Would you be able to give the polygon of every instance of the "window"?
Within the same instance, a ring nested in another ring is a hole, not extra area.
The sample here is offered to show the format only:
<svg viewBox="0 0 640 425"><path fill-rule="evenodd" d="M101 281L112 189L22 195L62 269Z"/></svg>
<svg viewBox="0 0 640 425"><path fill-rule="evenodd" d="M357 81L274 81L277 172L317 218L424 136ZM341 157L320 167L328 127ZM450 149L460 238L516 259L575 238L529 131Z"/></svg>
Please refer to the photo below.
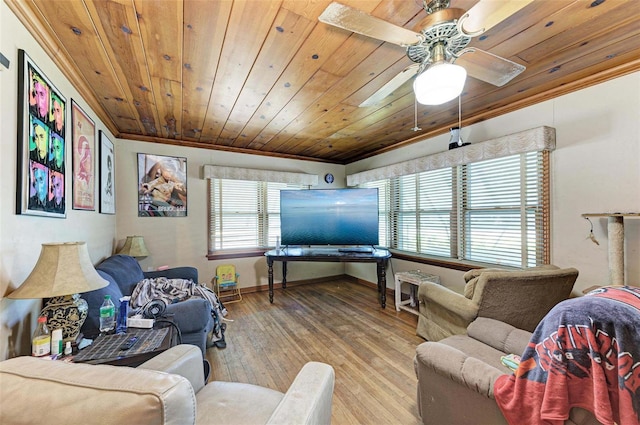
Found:
<svg viewBox="0 0 640 425"><path fill-rule="evenodd" d="M548 244L549 194L548 151L527 153L402 176L361 184L360 187L378 187L380 196L381 244L402 251L445 258L518 267L530 267L549 262Z"/></svg>
<svg viewBox="0 0 640 425"><path fill-rule="evenodd" d="M209 179L209 201L210 205L209 234L209 253L225 250L244 250L276 246L276 239L280 234L280 189L301 189L309 187L295 184L227 179L214 179Z"/></svg>
<svg viewBox="0 0 640 425"><path fill-rule="evenodd" d="M378 207L379 221L378 219L379 227L379 246L389 246L388 240L390 220L389 199L389 180L380 180L361 185L364 188L378 188Z"/></svg>

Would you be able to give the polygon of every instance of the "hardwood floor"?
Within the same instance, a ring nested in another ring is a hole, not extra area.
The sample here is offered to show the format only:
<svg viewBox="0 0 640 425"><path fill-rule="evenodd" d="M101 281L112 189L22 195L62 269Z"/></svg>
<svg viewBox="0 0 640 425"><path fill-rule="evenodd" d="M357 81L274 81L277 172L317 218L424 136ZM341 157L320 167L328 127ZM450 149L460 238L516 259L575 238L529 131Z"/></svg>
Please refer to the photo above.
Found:
<svg viewBox="0 0 640 425"><path fill-rule="evenodd" d="M210 348L206 354L212 366L211 380L246 382L285 391L303 365L310 360L324 362L333 366L336 374L332 416L332 424L397 424L410 425L420 423L416 403L416 379L413 367L414 348L424 340L414 334L418 316L403 311L396 312L391 298L387 296L387 308L383 309L378 305L376 289L343 278L328 282L303 285L275 290L274 303L270 305L267 291L243 295L243 301L226 305L229 319L225 335L227 349Z"/></svg>

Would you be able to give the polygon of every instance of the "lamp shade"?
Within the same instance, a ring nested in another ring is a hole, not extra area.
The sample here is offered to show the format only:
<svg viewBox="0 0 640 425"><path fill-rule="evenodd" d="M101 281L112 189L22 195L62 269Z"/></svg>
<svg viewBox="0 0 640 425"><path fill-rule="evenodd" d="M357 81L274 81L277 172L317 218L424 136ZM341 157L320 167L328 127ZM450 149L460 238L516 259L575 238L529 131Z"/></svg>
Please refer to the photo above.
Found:
<svg viewBox="0 0 640 425"><path fill-rule="evenodd" d="M150 254L145 245L144 240L142 236L127 236L126 240L124 245L120 251L118 251L118 254L128 255L134 257L144 257Z"/></svg>
<svg viewBox="0 0 640 425"><path fill-rule="evenodd" d="M417 102L426 105L439 105L449 101L459 96L462 92L467 74L466 70L461 66L444 62L439 62L431 65L423 72L416 77L413 85Z"/></svg>
<svg viewBox="0 0 640 425"><path fill-rule="evenodd" d="M54 243L42 244L40 256L32 272L18 289L8 295L8 298L21 299L54 297L87 292L102 288L108 285L108 281L100 277L91 262L85 242L71 242L69 243Z"/></svg>

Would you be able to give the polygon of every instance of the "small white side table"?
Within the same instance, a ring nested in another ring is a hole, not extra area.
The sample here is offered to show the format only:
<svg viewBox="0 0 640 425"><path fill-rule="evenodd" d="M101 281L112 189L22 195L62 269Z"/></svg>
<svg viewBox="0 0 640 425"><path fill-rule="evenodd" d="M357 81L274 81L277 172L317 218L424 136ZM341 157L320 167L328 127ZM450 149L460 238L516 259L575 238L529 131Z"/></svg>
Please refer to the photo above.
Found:
<svg viewBox="0 0 640 425"><path fill-rule="evenodd" d="M433 283L440 284L440 280L439 276L422 272L418 270L412 270L414 271L401 272L395 273L395 301L396 311L404 310L417 315L418 311L414 308L407 307L407 306L416 307L417 289L421 283L431 282ZM410 293L409 291L410 299L402 301L401 298L402 293L401 292L403 282L412 285L409 287Z"/></svg>

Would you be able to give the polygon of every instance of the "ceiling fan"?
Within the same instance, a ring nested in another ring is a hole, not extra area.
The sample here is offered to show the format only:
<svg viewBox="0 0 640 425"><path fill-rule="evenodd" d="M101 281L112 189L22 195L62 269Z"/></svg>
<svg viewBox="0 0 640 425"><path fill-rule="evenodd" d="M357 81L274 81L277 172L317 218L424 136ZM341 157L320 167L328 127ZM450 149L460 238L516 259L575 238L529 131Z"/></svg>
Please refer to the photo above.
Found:
<svg viewBox="0 0 640 425"><path fill-rule="evenodd" d="M414 81L414 92L419 103L430 105L439 105L457 97L462 91L467 74L473 77L499 87L504 85L525 70L525 66L473 47L467 47L473 37L478 36L532 2L534 0L481 0L468 11L457 8L450 8L450 0L423 0L423 5L427 15L418 25L418 32L406 29L353 8L336 2L331 3L319 17L319 21L331 25L370 37L399 45L406 48L406 55L415 63L408 66L359 106L365 107L377 104L410 79L417 75Z"/></svg>

